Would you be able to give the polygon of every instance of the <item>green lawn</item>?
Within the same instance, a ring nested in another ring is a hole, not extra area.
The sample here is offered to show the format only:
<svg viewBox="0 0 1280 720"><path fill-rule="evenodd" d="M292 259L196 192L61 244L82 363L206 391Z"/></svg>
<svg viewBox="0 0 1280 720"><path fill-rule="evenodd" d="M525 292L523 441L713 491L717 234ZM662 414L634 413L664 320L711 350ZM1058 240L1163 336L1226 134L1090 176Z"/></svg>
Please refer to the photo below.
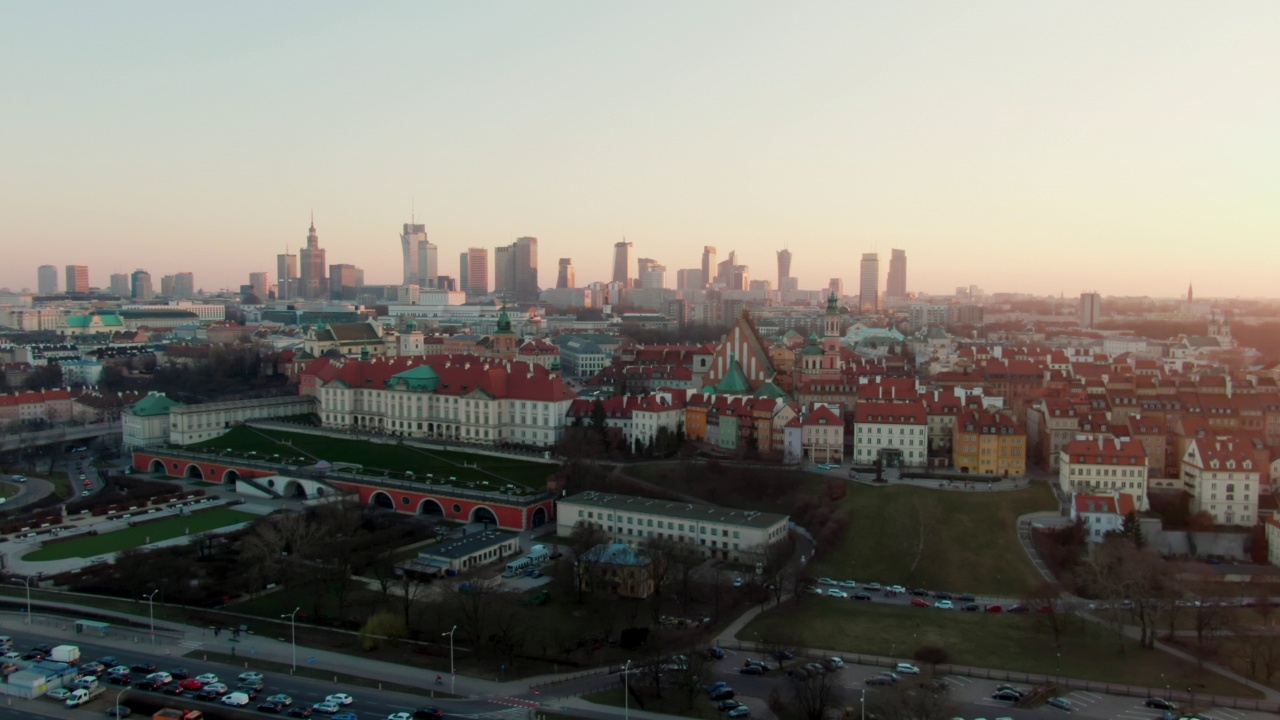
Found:
<svg viewBox="0 0 1280 720"><path fill-rule="evenodd" d="M918 646L937 646L949 651L953 664L1052 675L1157 688L1170 684L1183 687L1189 682L1205 683L1204 692L1245 697L1259 697L1252 689L1203 670L1163 652L1138 649L1134 641L1126 639L1123 653L1114 631L1076 617L1062 639L1060 661L1051 634L1040 616L958 612L806 596L799 605L793 603L759 616L737 635L742 640L827 649L835 652L910 658Z"/></svg>
<svg viewBox="0 0 1280 720"><path fill-rule="evenodd" d="M414 477L424 479L429 473L436 481L454 477L458 483L474 483L483 490L484 483L495 487L510 483L539 490L544 487L547 477L556 471L557 465L531 462L517 459L451 451L423 450L401 445L377 443L362 440L269 430L260 431L238 426L222 436L189 446L191 451L225 453L244 457L250 454L259 459L311 465L316 457L331 462L357 464L371 472L413 473Z"/></svg>
<svg viewBox="0 0 1280 720"><path fill-rule="evenodd" d="M70 540L50 544L23 557L27 561L35 562L64 559L74 557L91 557L157 542L188 534L194 534L257 519L258 515L227 509L213 509L197 513L137 525L132 527L96 535L83 535Z"/></svg>

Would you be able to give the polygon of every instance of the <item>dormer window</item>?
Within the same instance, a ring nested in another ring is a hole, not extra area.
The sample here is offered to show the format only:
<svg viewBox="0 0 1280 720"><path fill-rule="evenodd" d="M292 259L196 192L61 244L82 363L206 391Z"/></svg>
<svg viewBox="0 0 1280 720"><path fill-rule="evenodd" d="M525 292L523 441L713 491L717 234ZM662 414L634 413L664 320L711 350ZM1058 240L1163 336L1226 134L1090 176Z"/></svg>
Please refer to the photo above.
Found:
<svg viewBox="0 0 1280 720"><path fill-rule="evenodd" d="M1215 459L1210 462L1210 468L1213 469L1218 469L1219 465L1219 461Z"/></svg>

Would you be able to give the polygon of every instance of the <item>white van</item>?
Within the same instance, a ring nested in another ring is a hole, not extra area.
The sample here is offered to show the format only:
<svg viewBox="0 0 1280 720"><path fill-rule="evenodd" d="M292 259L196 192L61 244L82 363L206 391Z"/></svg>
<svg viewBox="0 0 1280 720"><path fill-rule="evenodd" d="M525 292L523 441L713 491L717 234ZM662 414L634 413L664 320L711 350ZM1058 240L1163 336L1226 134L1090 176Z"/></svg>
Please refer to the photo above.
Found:
<svg viewBox="0 0 1280 720"><path fill-rule="evenodd" d="M11 636L4 635L0 635L0 652L7 652L12 650L13 646L13 640Z"/></svg>

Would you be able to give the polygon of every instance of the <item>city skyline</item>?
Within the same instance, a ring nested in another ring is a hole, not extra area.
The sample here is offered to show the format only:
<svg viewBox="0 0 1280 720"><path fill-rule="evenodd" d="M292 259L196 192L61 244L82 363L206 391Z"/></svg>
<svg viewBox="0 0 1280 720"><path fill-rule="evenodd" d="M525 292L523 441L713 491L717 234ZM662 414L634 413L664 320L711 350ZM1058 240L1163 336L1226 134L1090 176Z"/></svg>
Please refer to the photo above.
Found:
<svg viewBox="0 0 1280 720"><path fill-rule="evenodd" d="M774 278L779 248L793 252L791 273L803 289L819 289L833 276L856 287L861 254L904 247L911 258L908 291L944 295L960 284L1011 292L1175 296L1189 279L1205 297L1275 296L1268 270L1280 262L1280 212L1274 208L1280 98L1255 91L1280 71L1268 30L1280 22L1280 5L1242 2L1229 15L1199 4L1136 2L1118 8L1104 3L840 5L781 7L755 3L607 7L567 2L550 7L352 6L336 3L245 5L230 16L202 8L136 3L107 7L85 2L16 5L0 30L0 57L27 70L14 81L15 106L0 122L10 138L0 212L6 255L0 286L35 288L40 265L90 267L90 285L107 288L110 275L145 267L155 278L195 269L200 289L237 288L282 253L298 251L313 206L328 262L359 266L372 284L395 284L406 270L398 232L407 220L422 224L444 258L537 236L543 258L573 257L578 284L610 280L613 244L625 237L633 257L650 257L667 268L667 286L680 270L699 268L702 245L734 250L753 278ZM88 233L56 221L70 202L93 225ZM421 41L404 46L384 41L402 27L414 27Z"/></svg>

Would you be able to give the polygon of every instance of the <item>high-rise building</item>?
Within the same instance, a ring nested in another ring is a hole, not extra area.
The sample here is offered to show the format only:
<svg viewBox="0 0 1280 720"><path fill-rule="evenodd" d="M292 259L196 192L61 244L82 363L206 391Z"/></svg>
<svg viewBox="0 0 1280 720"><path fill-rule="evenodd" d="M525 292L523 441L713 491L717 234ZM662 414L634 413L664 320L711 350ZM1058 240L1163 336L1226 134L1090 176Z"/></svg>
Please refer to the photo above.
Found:
<svg viewBox="0 0 1280 720"><path fill-rule="evenodd" d="M38 280L37 285L38 293L42 295L52 295L58 293L58 275L56 266L50 265L43 265L38 267Z"/></svg>
<svg viewBox="0 0 1280 720"><path fill-rule="evenodd" d="M514 289L515 299L528 302L537 300L539 296L537 238L528 236L524 236L516 239L513 246L515 254Z"/></svg>
<svg viewBox="0 0 1280 720"><path fill-rule="evenodd" d="M138 269L131 274L131 297L136 300L149 300L154 299L155 295L150 274L146 270Z"/></svg>
<svg viewBox="0 0 1280 720"><path fill-rule="evenodd" d="M700 290L706 287L706 283L702 268L693 268L691 269L682 269L677 271L677 290Z"/></svg>
<svg viewBox="0 0 1280 720"><path fill-rule="evenodd" d="M400 237L403 256L403 285L411 285L415 284L425 286L421 264L421 244L427 242L427 235L424 224L417 224L409 223L403 225L403 231Z"/></svg>
<svg viewBox="0 0 1280 720"><path fill-rule="evenodd" d="M560 258L556 288L559 289L565 289L576 288L576 284L575 269L571 258Z"/></svg>
<svg viewBox="0 0 1280 720"><path fill-rule="evenodd" d="M637 258L637 273L636 278L637 280L636 287L643 287L642 279L650 267L657 264L657 261L650 258Z"/></svg>
<svg viewBox="0 0 1280 720"><path fill-rule="evenodd" d="M838 298L843 297L844 293L843 288L843 282L841 278L830 278L828 287L831 293L835 295Z"/></svg>
<svg viewBox="0 0 1280 720"><path fill-rule="evenodd" d="M421 239L418 244L418 268L419 283L422 287L433 288L437 287L439 271L438 266L438 250L437 246L425 239Z"/></svg>
<svg viewBox="0 0 1280 720"><path fill-rule="evenodd" d="M298 255L288 253L286 248L286 253L277 255L277 298L281 300L296 298L298 281Z"/></svg>
<svg viewBox="0 0 1280 720"><path fill-rule="evenodd" d="M268 300L269 290L269 273L265 272L254 272L249 274L249 284L252 288L252 293L265 303Z"/></svg>
<svg viewBox="0 0 1280 720"><path fill-rule="evenodd" d="M1079 323L1082 328L1095 328L1101 318L1102 306L1101 295L1095 292L1090 293L1082 293L1080 297L1079 312Z"/></svg>
<svg viewBox="0 0 1280 720"><path fill-rule="evenodd" d="M907 269L907 258L904 250L893 249L890 261L885 293L886 298L902 299L907 297L906 281Z"/></svg>
<svg viewBox="0 0 1280 720"><path fill-rule="evenodd" d="M736 259L736 251L730 251L726 260L719 262L716 267L716 273L715 284L729 290L747 290L749 285L748 266L737 264Z"/></svg>
<svg viewBox="0 0 1280 720"><path fill-rule="evenodd" d="M89 270L88 266L78 265L68 265L65 267L66 287L66 293L88 293L90 288L89 283Z"/></svg>
<svg viewBox="0 0 1280 720"><path fill-rule="evenodd" d="M861 311L874 313L879 311L879 264L878 253L863 253L860 268L859 301Z"/></svg>
<svg viewBox="0 0 1280 720"><path fill-rule="evenodd" d="M363 270L351 264L334 264L329 266L329 277L328 282L330 298L337 300L353 300L357 297L358 289L364 285Z"/></svg>
<svg viewBox="0 0 1280 720"><path fill-rule="evenodd" d="M788 277L783 279L783 283L779 290L784 291L798 291L799 287L798 282L798 278L794 277Z"/></svg>
<svg viewBox="0 0 1280 720"><path fill-rule="evenodd" d="M656 262L651 261L647 264L643 265L638 279L639 287L649 289L664 289L666 285L666 267Z"/></svg>
<svg viewBox="0 0 1280 720"><path fill-rule="evenodd" d="M306 246L299 251L300 276L297 296L306 299L321 299L327 296L326 263L326 254L324 249L319 246L318 236L313 217L308 233Z"/></svg>
<svg viewBox="0 0 1280 720"><path fill-rule="evenodd" d="M122 273L114 273L110 275L110 293L121 298L126 298L131 296L130 279L128 274Z"/></svg>
<svg viewBox="0 0 1280 720"><path fill-rule="evenodd" d="M192 272L180 272L175 274L174 281L173 296L179 299L193 299L195 296L195 291L194 276ZM265 296L262 297L265 301Z"/></svg>
<svg viewBox="0 0 1280 720"><path fill-rule="evenodd" d="M484 295L488 293L488 251L484 248L469 248L468 250L460 254L459 280L458 284L459 290L471 295Z"/></svg>
<svg viewBox="0 0 1280 720"><path fill-rule="evenodd" d="M175 275L165 275L161 277L160 288L160 297L174 297Z"/></svg>
<svg viewBox="0 0 1280 720"><path fill-rule="evenodd" d="M791 276L791 271L792 253L787 249L777 251L777 268L778 274L777 287L780 289L786 289L787 281Z"/></svg>
<svg viewBox="0 0 1280 720"><path fill-rule="evenodd" d="M629 286L630 282L628 276L630 251L634 243L623 241L615 243L614 248L614 258L612 278L612 282L619 283L625 286Z"/></svg>
<svg viewBox="0 0 1280 720"><path fill-rule="evenodd" d="M704 246L702 256L701 265L702 279L704 287L711 285L715 278L716 268L716 259L717 251L715 246Z"/></svg>
<svg viewBox="0 0 1280 720"><path fill-rule="evenodd" d="M498 246L494 252L494 292L505 297L514 296L516 280L516 262L514 246Z"/></svg>

